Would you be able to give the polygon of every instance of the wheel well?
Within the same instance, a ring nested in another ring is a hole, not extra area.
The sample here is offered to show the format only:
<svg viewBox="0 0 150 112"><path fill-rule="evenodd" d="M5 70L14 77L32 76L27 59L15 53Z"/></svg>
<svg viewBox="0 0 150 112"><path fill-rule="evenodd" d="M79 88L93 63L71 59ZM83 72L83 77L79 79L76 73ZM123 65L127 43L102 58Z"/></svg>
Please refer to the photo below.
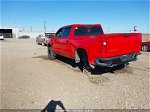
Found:
<svg viewBox="0 0 150 112"><path fill-rule="evenodd" d="M88 62L88 56L86 50L82 48L78 48L77 50L76 48L76 53L77 53L81 61Z"/></svg>
<svg viewBox="0 0 150 112"><path fill-rule="evenodd" d="M141 46L147 46L150 47L148 45L144 44Z"/></svg>

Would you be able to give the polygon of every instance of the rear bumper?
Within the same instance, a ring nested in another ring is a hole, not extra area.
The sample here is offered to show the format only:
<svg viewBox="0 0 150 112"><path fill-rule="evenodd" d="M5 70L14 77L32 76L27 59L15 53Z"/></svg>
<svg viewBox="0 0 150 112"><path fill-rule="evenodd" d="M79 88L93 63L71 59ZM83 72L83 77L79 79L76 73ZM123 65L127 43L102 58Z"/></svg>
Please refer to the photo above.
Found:
<svg viewBox="0 0 150 112"><path fill-rule="evenodd" d="M132 61L136 61L137 60L137 56L141 54L139 51L138 53L134 53L120 56L108 58L96 58L95 62L96 66L111 67L117 66L117 65L126 63Z"/></svg>

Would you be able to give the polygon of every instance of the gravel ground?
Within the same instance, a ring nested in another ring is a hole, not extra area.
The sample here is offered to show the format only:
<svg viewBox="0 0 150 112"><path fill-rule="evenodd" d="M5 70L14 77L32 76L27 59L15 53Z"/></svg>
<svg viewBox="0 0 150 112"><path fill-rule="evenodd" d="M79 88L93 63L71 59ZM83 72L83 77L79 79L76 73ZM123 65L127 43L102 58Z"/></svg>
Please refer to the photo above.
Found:
<svg viewBox="0 0 150 112"><path fill-rule="evenodd" d="M58 109L62 109L64 107L67 109L150 109L150 98L149 96L150 88L149 80L150 82L150 77L149 70L150 72L149 59L149 55L150 53L146 52L139 56L138 61L130 63L126 68L120 69L115 69L106 71L101 68L97 68L92 74L84 72L82 73L78 67L75 67L72 60L60 57L57 59L52 61L47 59L47 47L35 44L35 40L30 39L26 40L7 39L0 42L1 52L0 51L1 61L1 73L0 77L1 81L0 85L1 87L1 98L0 109L44 109L47 105L55 107Z"/></svg>

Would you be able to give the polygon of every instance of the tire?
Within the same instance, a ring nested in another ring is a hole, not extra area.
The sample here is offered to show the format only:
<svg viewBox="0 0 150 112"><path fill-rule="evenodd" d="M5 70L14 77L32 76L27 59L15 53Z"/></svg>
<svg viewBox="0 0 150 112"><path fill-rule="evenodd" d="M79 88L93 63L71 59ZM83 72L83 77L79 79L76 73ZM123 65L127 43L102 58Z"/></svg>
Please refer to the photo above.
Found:
<svg viewBox="0 0 150 112"><path fill-rule="evenodd" d="M51 47L48 47L48 57L50 60L54 60L56 58L54 53L53 52Z"/></svg>
<svg viewBox="0 0 150 112"><path fill-rule="evenodd" d="M88 61L88 57L86 51L85 50L81 50L77 52L80 59L80 62L79 62L82 67L83 67L83 70L86 70L87 72L91 72L92 68L93 69L90 65ZM82 66L82 65L83 65L84 66Z"/></svg>
<svg viewBox="0 0 150 112"><path fill-rule="evenodd" d="M148 46L146 45L142 45L142 51L147 52L148 50Z"/></svg>
<svg viewBox="0 0 150 112"><path fill-rule="evenodd" d="M36 44L39 45L39 44L36 40Z"/></svg>
<svg viewBox="0 0 150 112"><path fill-rule="evenodd" d="M42 46L46 46L45 45L42 41Z"/></svg>

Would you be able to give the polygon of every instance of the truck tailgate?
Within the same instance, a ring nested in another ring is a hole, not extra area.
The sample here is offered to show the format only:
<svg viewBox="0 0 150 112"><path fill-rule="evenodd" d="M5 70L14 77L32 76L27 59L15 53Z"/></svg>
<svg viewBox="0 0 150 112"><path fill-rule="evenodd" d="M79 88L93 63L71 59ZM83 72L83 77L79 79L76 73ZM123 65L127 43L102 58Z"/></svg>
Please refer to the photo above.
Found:
<svg viewBox="0 0 150 112"><path fill-rule="evenodd" d="M107 57L119 56L121 55L128 54L132 53L139 52L141 48L141 34L139 33L127 33L125 34L109 34L105 35L107 39Z"/></svg>

